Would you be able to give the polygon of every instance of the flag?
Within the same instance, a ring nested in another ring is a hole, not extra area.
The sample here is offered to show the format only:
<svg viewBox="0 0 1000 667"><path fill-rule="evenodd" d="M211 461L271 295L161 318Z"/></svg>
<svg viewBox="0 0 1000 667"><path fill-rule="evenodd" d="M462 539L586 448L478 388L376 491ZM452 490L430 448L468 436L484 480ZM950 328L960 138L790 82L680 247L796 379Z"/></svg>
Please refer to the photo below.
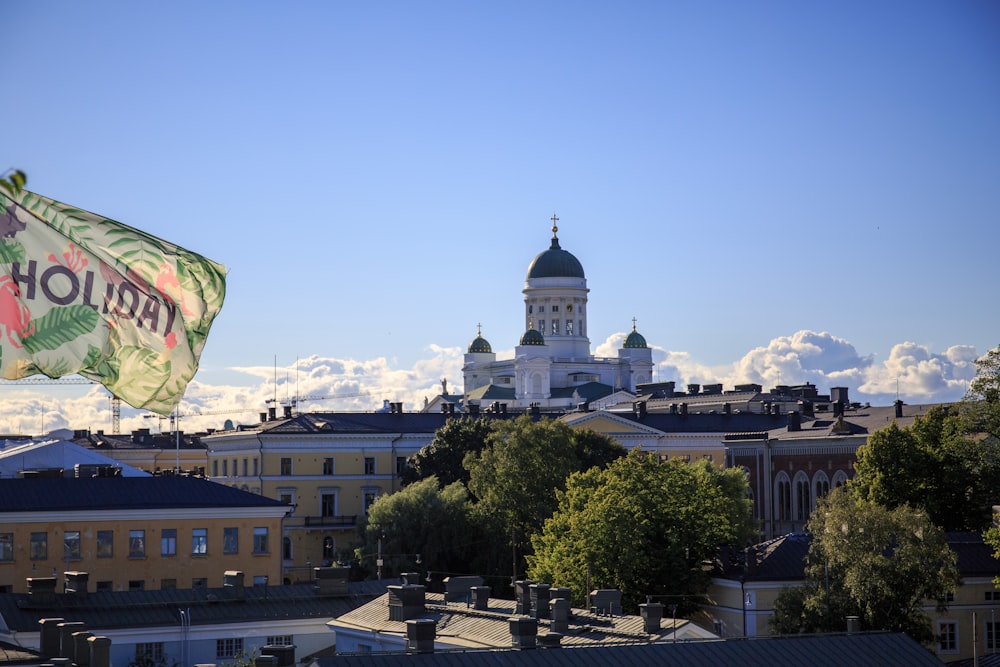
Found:
<svg viewBox="0 0 1000 667"><path fill-rule="evenodd" d="M209 259L121 223L70 206L22 189L14 195L0 190L0 377L10 380L41 374L54 378L75 373L104 385L110 392L132 406L166 415L178 404L197 368L212 322L221 309L225 294L225 268Z"/></svg>

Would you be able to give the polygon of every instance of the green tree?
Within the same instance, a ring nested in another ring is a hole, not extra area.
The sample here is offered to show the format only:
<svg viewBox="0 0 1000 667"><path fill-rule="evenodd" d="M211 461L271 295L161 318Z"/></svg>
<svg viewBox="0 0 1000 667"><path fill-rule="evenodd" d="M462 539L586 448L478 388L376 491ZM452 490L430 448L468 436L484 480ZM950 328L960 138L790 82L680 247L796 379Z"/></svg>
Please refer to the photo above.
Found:
<svg viewBox="0 0 1000 667"><path fill-rule="evenodd" d="M857 453L856 475L851 484L859 498L893 508L906 504L926 510L933 522L948 531L981 530L989 523L991 503L1000 495L1000 448L994 439L965 433L967 422L956 409L939 405L917 418L911 427L901 428L894 423L873 433Z"/></svg>
<svg viewBox="0 0 1000 667"><path fill-rule="evenodd" d="M856 497L849 489L839 488L820 501L807 527L813 536L807 560L806 585L803 590L787 590L778 597L772 627L779 632L844 631L847 615L858 615L863 629L906 633L920 642L929 643L934 637L929 619L922 609L925 600L938 600L939 609L944 609L944 600L960 583L955 554L948 546L944 532L932 523L926 512L904 505L891 509Z"/></svg>
<svg viewBox="0 0 1000 667"><path fill-rule="evenodd" d="M458 480L467 486L469 481L469 473L462 463L468 453L477 453L482 450L492 429L491 419L465 417L450 419L436 432L432 442L410 457L408 464L402 475L402 483L406 485L433 476L437 478L439 484L444 487Z"/></svg>
<svg viewBox="0 0 1000 667"><path fill-rule="evenodd" d="M634 607L648 595L669 596L665 599L692 605L709 584L702 563L713 558L719 544L741 544L754 534L746 477L740 470L725 470L706 461L689 464L679 461L662 462L637 450L601 469L596 468L570 476L565 491L558 492L559 510L545 523L543 531L533 538L534 554L528 557L530 578L571 587L578 604L584 600L589 576L592 586L621 589L625 606Z"/></svg>
<svg viewBox="0 0 1000 667"><path fill-rule="evenodd" d="M363 524L360 528L362 544L356 551L356 558L366 567L374 567L380 539L384 565L382 574L394 576L401 572L430 568L447 571L467 572L477 531L471 521L467 490L461 483L455 482L441 489L435 476L414 483L393 494L379 497L370 508ZM416 562L419 553L421 562Z"/></svg>
<svg viewBox="0 0 1000 667"><path fill-rule="evenodd" d="M986 531L983 536L984 542L993 549L993 557L1000 560L1000 513L994 514L994 521L993 526ZM994 579L994 585L1000 589L1000 575Z"/></svg>
<svg viewBox="0 0 1000 667"><path fill-rule="evenodd" d="M527 414L513 420L495 422L483 451L466 455L464 463L470 474L469 490L476 499L476 512L484 525L494 532L500 532L508 539L506 553L512 548L520 559L530 548L530 536L539 530L557 506L556 491L565 488L566 478L581 466L577 457L573 430L562 422L546 419L535 422ZM510 561L495 553L497 564Z"/></svg>
<svg viewBox="0 0 1000 667"><path fill-rule="evenodd" d="M617 459L627 455L628 450L610 437L589 429L574 429L572 434L575 446L575 453L579 463L579 470L584 471L594 467L604 468Z"/></svg>
<svg viewBox="0 0 1000 667"><path fill-rule="evenodd" d="M10 169L0 177L0 189L10 194L14 195L18 193L25 187L27 180L27 176L22 170Z"/></svg>
<svg viewBox="0 0 1000 667"><path fill-rule="evenodd" d="M1000 345L976 361L977 375L970 384L967 394L962 403L962 412L965 422L966 431L973 434L984 434L994 441L1000 440Z"/></svg>

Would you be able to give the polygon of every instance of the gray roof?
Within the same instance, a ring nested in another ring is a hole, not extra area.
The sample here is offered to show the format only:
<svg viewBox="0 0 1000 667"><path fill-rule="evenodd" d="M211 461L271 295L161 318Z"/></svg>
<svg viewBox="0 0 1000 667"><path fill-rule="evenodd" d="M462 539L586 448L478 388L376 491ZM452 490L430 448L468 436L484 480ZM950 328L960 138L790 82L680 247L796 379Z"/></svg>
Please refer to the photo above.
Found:
<svg viewBox="0 0 1000 667"><path fill-rule="evenodd" d="M0 479L0 512L56 511L75 512L109 509L123 509L186 508L287 507L279 501L199 478L178 476L155 477L102 477L78 478Z"/></svg>
<svg viewBox="0 0 1000 667"><path fill-rule="evenodd" d="M38 621L43 618L59 617L69 621L83 621L91 631L127 628L173 626L178 624L178 609L189 610L192 626L284 619L329 619L348 612L385 592L387 586L400 580L383 581L349 582L347 596L320 596L309 583L277 586L245 586L245 600L238 600L229 588L177 589L141 591L111 591L91 592L83 599L68 593L57 595L55 603L41 607L32 603L28 594L0 594L0 616L10 629L17 632L38 632Z"/></svg>
<svg viewBox="0 0 1000 667"><path fill-rule="evenodd" d="M387 654L341 655L316 659L312 667L420 667L424 666L487 667L522 665L545 667L580 667L618 665L641 667L676 667L696 665L707 667L731 667L735 665L779 667L842 667L846 665L863 665L867 667L938 666L945 664L914 640L902 634L876 633L861 633L850 635L801 636L791 637L605 646L578 648L490 651L441 651L431 654Z"/></svg>

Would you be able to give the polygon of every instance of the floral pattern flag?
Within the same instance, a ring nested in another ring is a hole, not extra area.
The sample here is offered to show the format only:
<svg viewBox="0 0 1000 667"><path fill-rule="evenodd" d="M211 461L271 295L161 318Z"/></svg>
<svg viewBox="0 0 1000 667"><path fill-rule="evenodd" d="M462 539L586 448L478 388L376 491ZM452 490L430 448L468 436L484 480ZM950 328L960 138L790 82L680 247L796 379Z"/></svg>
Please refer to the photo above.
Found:
<svg viewBox="0 0 1000 667"><path fill-rule="evenodd" d="M116 396L135 407L167 415L181 399L197 368L212 322L221 309L225 294L225 268L216 262L128 226L24 190L12 195L0 190L0 377L11 380L42 373L53 378L75 373L101 383Z"/></svg>

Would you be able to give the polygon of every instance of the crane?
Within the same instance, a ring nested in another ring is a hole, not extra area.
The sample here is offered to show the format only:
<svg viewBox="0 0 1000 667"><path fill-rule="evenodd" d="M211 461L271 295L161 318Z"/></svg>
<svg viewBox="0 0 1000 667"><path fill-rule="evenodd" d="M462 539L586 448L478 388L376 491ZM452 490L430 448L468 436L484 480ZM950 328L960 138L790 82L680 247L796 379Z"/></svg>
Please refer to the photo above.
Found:
<svg viewBox="0 0 1000 667"><path fill-rule="evenodd" d="M43 375L37 375L16 380L0 380L0 386L30 386L53 385L75 385L100 384L99 382L80 376L73 375L64 377L54 378ZM121 399L113 394L110 396L112 417L112 434L120 434L121 406Z"/></svg>
<svg viewBox="0 0 1000 667"><path fill-rule="evenodd" d="M285 403L276 399L266 399L265 403L270 405L281 403L296 408L299 403L310 401L318 401L339 399L346 398L353 398L372 395L381 391L378 389L343 394L321 395L298 396L288 399Z"/></svg>

